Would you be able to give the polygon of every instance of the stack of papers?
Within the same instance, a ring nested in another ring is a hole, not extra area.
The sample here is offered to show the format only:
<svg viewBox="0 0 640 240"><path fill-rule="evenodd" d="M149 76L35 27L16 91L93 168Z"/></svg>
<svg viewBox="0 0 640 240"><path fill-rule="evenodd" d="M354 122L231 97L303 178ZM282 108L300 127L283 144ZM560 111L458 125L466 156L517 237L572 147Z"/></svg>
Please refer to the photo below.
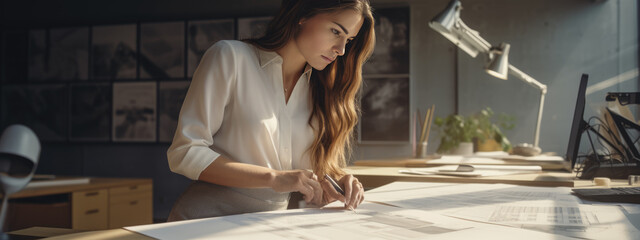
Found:
<svg viewBox="0 0 640 240"><path fill-rule="evenodd" d="M570 194L572 189L565 187L532 187L503 184L470 184L407 182L396 182L368 191L366 195L367 202L360 205L356 212L344 209L341 203L335 202L320 209L301 209L244 214L202 219L127 227L125 229L158 239L363 239L573 239L637 239L640 233L624 215L630 211L640 211L632 207L626 210L614 205L593 205L583 204L580 199Z"/></svg>
<svg viewBox="0 0 640 240"><path fill-rule="evenodd" d="M592 239L636 239L640 232L629 220L625 214L628 210L620 206L610 205L595 205L583 204L581 200L571 194L571 188L565 187L532 187L503 184L465 184L396 182L368 191L366 197L368 201L383 203L408 209L419 209L456 218L533 230L573 237Z"/></svg>
<svg viewBox="0 0 640 240"><path fill-rule="evenodd" d="M445 165L445 166L425 168L412 168L399 170L400 173L423 175L434 175L432 174L455 176L473 177L496 176L527 173L534 173L541 172L542 168L539 166L518 166L496 165Z"/></svg>
<svg viewBox="0 0 640 240"><path fill-rule="evenodd" d="M358 208L357 213L340 208L310 209L302 209L245 214L195 220L129 227L124 228L156 239L394 239L513 239L513 236L519 236L519 239L572 239L570 238L541 232L463 220L414 209L406 209L370 203L364 203Z"/></svg>

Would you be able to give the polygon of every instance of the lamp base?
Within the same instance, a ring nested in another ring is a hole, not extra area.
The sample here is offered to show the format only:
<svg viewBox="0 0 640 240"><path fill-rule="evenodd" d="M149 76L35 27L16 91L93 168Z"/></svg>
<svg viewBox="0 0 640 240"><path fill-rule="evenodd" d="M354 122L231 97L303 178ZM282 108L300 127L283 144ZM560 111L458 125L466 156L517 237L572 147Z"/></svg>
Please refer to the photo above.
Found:
<svg viewBox="0 0 640 240"><path fill-rule="evenodd" d="M531 144L525 143L521 144L519 144L514 147L513 148L513 152L511 152L515 155L528 156L536 156L541 154L541 148L535 146Z"/></svg>

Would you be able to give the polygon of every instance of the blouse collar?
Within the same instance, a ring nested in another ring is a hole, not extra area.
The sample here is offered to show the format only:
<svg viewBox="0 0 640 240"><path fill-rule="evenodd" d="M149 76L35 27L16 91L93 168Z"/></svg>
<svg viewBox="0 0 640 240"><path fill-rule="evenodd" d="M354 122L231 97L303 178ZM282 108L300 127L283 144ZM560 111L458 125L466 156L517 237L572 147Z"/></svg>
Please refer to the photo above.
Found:
<svg viewBox="0 0 640 240"><path fill-rule="evenodd" d="M277 52L273 51L268 51L258 48L260 47L255 47L259 54L259 56L260 66L263 68L269 64L274 62L281 63L282 63L283 59L282 58ZM303 74L306 74L311 72L312 68L308 63L306 63L305 68Z"/></svg>

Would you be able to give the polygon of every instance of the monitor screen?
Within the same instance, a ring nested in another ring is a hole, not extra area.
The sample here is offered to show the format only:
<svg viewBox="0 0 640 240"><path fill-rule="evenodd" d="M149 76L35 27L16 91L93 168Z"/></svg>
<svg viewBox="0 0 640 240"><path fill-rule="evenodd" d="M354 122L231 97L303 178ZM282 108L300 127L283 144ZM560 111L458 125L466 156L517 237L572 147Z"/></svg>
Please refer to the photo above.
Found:
<svg viewBox="0 0 640 240"><path fill-rule="evenodd" d="M585 127L586 127L586 123L583 119L583 115L585 107L585 96L588 79L588 74L583 74L579 85L577 99L574 112L567 151L566 158L570 162L570 167L569 171L572 171L576 163L578 157L577 156L580 144L580 139Z"/></svg>

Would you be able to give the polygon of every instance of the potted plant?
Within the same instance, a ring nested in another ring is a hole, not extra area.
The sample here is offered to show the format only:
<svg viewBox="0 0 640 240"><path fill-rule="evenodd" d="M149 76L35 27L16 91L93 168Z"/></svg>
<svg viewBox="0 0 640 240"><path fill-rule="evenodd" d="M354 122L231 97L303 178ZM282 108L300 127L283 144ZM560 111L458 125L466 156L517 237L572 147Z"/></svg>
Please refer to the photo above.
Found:
<svg viewBox="0 0 640 240"><path fill-rule="evenodd" d="M478 123L476 119L472 117L467 117L460 115L454 115L452 114L443 119L437 116L434 122L438 128L440 133L441 139L437 152L441 154L468 155L473 154L473 145L472 140L478 136L477 125Z"/></svg>
<svg viewBox="0 0 640 240"><path fill-rule="evenodd" d="M514 117L503 113L500 114L495 122L493 120L494 113L491 108L487 108L480 111L480 112L474 116L477 121L477 136L476 143L477 151L502 151L509 152L511 149L511 143L503 133L502 130L510 130L514 128Z"/></svg>
<svg viewBox="0 0 640 240"><path fill-rule="evenodd" d="M493 121L494 113L491 108L487 108L474 115L465 117L461 115L450 115L445 118L436 117L434 122L439 129L441 141L437 151L440 154L469 155L473 154L474 139L476 141L477 151L510 151L511 147L511 143L503 133L501 129L508 130L513 129L514 125L514 117L504 114L500 114L495 122Z"/></svg>

